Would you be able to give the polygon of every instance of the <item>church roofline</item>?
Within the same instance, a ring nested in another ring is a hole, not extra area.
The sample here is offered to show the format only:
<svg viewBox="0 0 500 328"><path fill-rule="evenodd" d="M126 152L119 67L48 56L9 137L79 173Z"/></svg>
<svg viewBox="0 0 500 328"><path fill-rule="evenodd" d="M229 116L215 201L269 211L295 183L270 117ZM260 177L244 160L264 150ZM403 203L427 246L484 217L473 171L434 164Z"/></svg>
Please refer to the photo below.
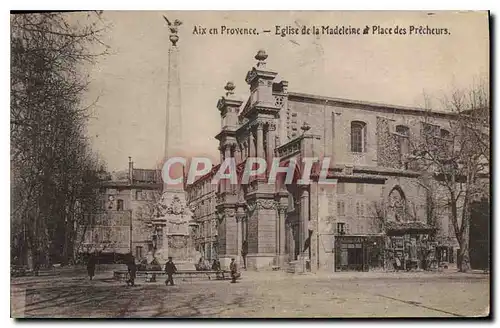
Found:
<svg viewBox="0 0 500 328"><path fill-rule="evenodd" d="M373 102L363 101L341 98L330 97L294 92L288 92L288 99L293 101L294 100L323 104L326 102L330 104L336 104L370 110L374 110L388 112L404 112L409 114L420 115L429 114L433 116L450 117L456 116L455 114L450 112L429 110L423 108L394 105Z"/></svg>
<svg viewBox="0 0 500 328"><path fill-rule="evenodd" d="M218 170L220 166L220 164L216 164L218 165L214 165L210 171L204 175L196 178L192 184L188 184L186 190L190 189L197 185L203 181L210 179L215 175Z"/></svg>

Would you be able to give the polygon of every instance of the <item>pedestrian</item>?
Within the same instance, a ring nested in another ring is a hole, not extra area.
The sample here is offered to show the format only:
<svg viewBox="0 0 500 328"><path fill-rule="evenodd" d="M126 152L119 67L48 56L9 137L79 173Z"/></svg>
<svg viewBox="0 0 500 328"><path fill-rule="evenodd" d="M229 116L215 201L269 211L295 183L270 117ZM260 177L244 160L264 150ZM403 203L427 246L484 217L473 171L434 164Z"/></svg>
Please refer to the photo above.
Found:
<svg viewBox="0 0 500 328"><path fill-rule="evenodd" d="M394 267L396 272L398 272L401 268L401 262L398 255L396 255L394 259Z"/></svg>
<svg viewBox="0 0 500 328"><path fill-rule="evenodd" d="M243 266L246 271L246 257L248 253L248 245L247 240L244 240L242 244L242 249L241 254L243 261Z"/></svg>
<svg viewBox="0 0 500 328"><path fill-rule="evenodd" d="M173 278L173 274L177 272L177 268L176 267L172 260L172 257L168 257L168 261L166 263L165 267L165 271L167 275L167 279L165 282L165 283L168 287L169 282L173 287L174 283Z"/></svg>
<svg viewBox="0 0 500 328"><path fill-rule="evenodd" d="M135 286L135 282L137 267L136 265L134 256L130 254L129 258L127 262L127 266L129 277L129 278L127 281L127 285L134 286Z"/></svg>
<svg viewBox="0 0 500 328"><path fill-rule="evenodd" d="M88 275L90 280L92 280L95 274L95 270L97 259L95 255L96 254L91 254L89 257L87 264L87 269Z"/></svg>
<svg viewBox="0 0 500 328"><path fill-rule="evenodd" d="M231 259L230 267L230 271L232 280L231 283L236 283L237 275L238 271L237 270L237 265L234 258Z"/></svg>
<svg viewBox="0 0 500 328"><path fill-rule="evenodd" d="M214 259L212 265L212 271L218 271L218 268L217 261L218 260Z"/></svg>

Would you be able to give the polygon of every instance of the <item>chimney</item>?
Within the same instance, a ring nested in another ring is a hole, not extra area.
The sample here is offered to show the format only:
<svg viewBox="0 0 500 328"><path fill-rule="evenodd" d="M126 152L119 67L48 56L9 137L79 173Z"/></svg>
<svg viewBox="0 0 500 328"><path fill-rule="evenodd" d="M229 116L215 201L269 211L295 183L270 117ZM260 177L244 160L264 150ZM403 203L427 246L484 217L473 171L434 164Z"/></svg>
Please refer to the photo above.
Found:
<svg viewBox="0 0 500 328"><path fill-rule="evenodd" d="M133 183L133 164L132 159L129 155L128 159L129 157L129 182L132 183Z"/></svg>

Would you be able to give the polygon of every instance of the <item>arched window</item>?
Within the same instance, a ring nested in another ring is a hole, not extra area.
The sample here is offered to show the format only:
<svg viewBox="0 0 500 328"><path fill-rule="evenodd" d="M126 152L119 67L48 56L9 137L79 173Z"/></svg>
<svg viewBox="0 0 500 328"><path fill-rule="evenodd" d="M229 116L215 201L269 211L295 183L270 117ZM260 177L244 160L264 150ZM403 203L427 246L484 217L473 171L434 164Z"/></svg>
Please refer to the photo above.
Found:
<svg viewBox="0 0 500 328"><path fill-rule="evenodd" d="M366 123L359 121L355 121L351 122L351 152L355 152L360 153L366 151Z"/></svg>

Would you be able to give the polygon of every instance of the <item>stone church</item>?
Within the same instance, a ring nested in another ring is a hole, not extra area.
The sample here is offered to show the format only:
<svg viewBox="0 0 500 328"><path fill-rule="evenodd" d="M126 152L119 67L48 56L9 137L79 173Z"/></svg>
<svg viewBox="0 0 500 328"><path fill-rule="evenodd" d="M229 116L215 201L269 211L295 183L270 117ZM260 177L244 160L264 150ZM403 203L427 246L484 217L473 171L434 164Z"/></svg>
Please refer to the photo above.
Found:
<svg viewBox="0 0 500 328"><path fill-rule="evenodd" d="M443 112L427 112L421 109L291 92L287 80L277 81L278 73L265 65L268 55L261 49L255 57L257 64L247 72L245 82L250 86L250 95L244 103L232 94L236 84L228 82L225 95L217 103L222 123L221 131L214 137L219 141L220 161L233 156L239 169L249 157L267 158L269 164L276 157L284 165L293 158L299 161L305 157L331 157L328 178L338 180L335 185L318 184L318 174L311 173L312 184L306 185L290 184L272 185L258 178L245 185L232 185L227 181L217 186L210 183L219 166L186 188L188 201L193 209L198 226L194 236L197 248L207 260L218 258L225 267L232 257L249 270L277 269L301 272L357 270L363 271L387 267L389 258L417 258L415 248L432 246L440 260L452 264L456 259L457 245L451 223L445 210L435 210L431 220L429 213L433 201L418 171L412 170L410 141L431 128L437 137L446 138L450 114Z"/></svg>

